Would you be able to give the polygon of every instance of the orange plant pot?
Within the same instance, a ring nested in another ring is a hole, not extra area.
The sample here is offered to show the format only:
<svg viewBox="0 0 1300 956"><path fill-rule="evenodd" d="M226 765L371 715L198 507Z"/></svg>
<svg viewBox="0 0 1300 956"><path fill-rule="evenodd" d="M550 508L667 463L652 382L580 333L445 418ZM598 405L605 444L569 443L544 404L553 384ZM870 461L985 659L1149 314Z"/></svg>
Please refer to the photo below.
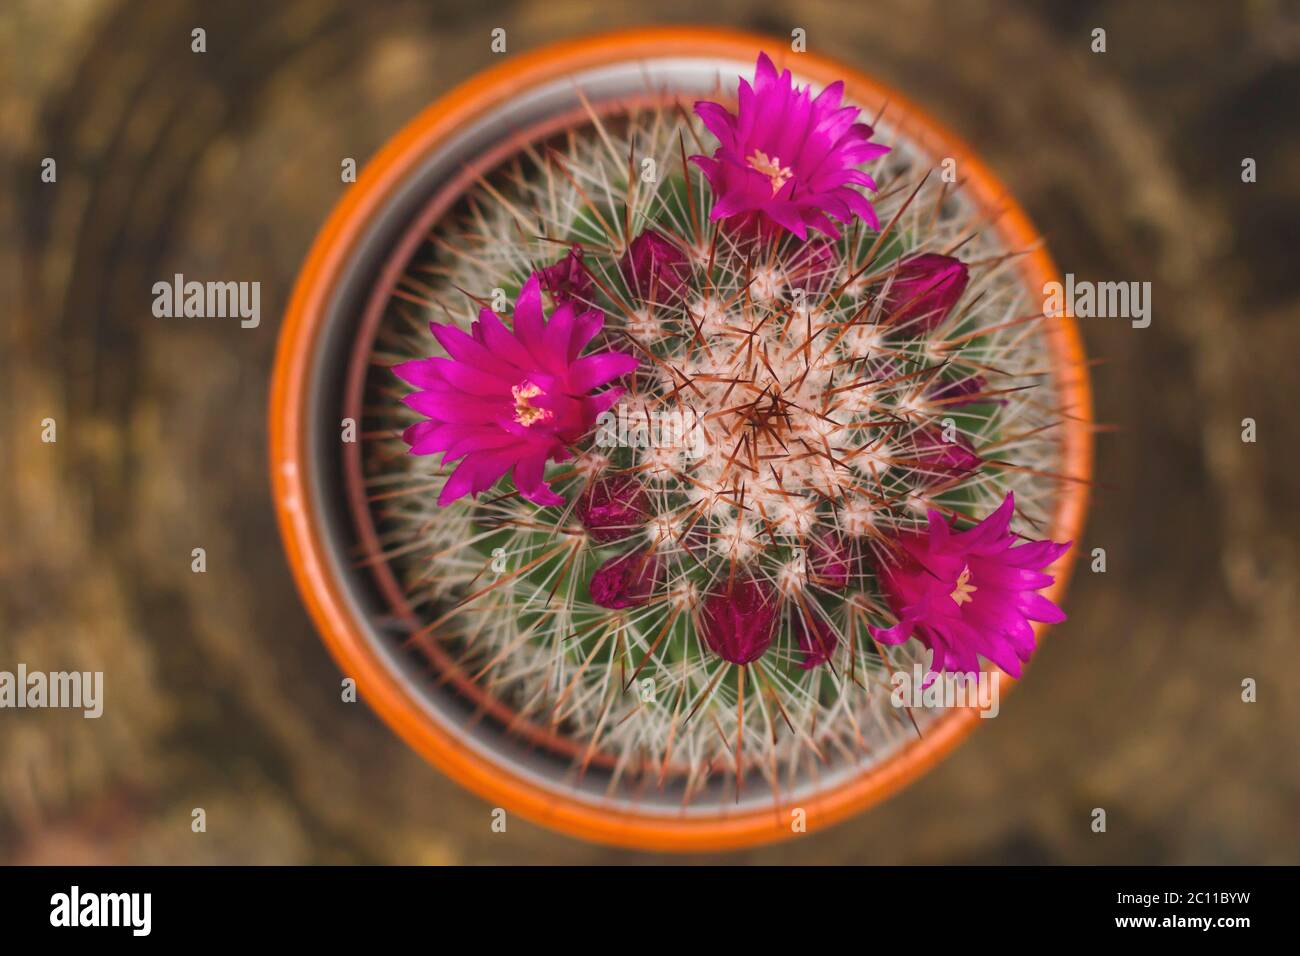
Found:
<svg viewBox="0 0 1300 956"><path fill-rule="evenodd" d="M359 405L354 353L353 324L389 281L401 238L416 233L409 221L429 195L465 173L464 166L431 169L428 159L446 144L471 140L490 117L499 125L535 91L578 75L597 78L612 67L670 61L743 68L765 49L802 79L821 86L842 78L848 99L864 106L869 116L887 106L894 127L933 157L956 158L967 194L1008 248L1028 250L1019 260L1025 287L1038 290L1059 276L1038 234L1010 194L966 146L904 97L845 65L811 54L782 54L784 42L728 31L688 28L642 29L557 44L513 58L457 87L418 116L378 153L332 212L305 261L283 323L274 367L269 414L271 477L279 524L294 577L322 638L345 674L355 679L362 697L413 748L438 768L487 800L550 827L584 838L630 847L678 851L731 849L792 837L790 805L688 814L646 813L579 796L470 736L451 711L439 709L429 690L404 671L400 656L377 635L375 621L385 610L366 599L345 514L349 489L338 451L339 418ZM1091 397L1080 337L1072 319L1059 318L1043 328L1064 416L1061 452L1062 471L1076 480L1063 483L1048 537L1078 541L1087 506L1087 480L1091 474ZM894 792L929 768L971 731L978 712L959 708L938 719L924 736L850 779L798 800L808 832L833 825ZM1060 601L1070 573L1073 550L1058 562L1048 598ZM479 156L508 148L506 135L471 145ZM519 126L538 126L538 117L519 118ZM478 709L492 713L491 702L479 700Z"/></svg>

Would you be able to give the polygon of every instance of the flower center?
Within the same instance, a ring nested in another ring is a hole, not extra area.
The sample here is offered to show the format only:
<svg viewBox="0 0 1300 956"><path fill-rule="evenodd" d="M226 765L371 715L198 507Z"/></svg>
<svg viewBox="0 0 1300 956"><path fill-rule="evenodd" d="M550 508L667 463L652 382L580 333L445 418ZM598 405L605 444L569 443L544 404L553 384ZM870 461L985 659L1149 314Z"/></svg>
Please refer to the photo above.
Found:
<svg viewBox="0 0 1300 956"><path fill-rule="evenodd" d="M752 168L770 179L773 196L781 189L784 184L792 178L793 174L790 168L782 166L778 157L774 156L770 157L762 151L755 149L747 161Z"/></svg>
<svg viewBox="0 0 1300 956"><path fill-rule="evenodd" d="M962 570L956 582L956 586L949 596L959 607L966 602L974 601L972 595L978 590L970 582L971 572L968 564Z"/></svg>
<svg viewBox="0 0 1300 956"><path fill-rule="evenodd" d="M512 395L515 401L515 408L514 421L524 427L529 427L538 422L547 420L554 416L550 410L535 407L531 402L532 399L544 394L541 388L532 382L525 382L512 387Z"/></svg>

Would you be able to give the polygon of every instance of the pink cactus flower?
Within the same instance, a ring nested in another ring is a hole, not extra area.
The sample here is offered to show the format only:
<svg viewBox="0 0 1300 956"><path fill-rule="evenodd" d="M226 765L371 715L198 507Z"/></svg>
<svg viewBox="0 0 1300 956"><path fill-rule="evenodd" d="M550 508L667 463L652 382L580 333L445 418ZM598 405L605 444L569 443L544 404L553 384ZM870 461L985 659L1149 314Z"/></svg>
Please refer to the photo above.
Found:
<svg viewBox="0 0 1300 956"><path fill-rule="evenodd" d="M1015 505L1009 492L1001 506L972 528L955 533L940 513L930 510L927 530L897 537L893 554L883 560L878 573L890 606L899 622L891 628L868 627L871 634L884 644L901 644L914 635L933 651L932 672L977 672L981 655L1017 679L1036 646L1031 621L1055 623L1065 620L1064 612L1037 591L1053 583L1054 577L1041 572L1072 545L1041 540L1018 545L1009 528Z"/></svg>
<svg viewBox="0 0 1300 956"><path fill-rule="evenodd" d="M712 156L691 157L708 179L717 198L710 217L714 220L734 220L743 228L753 224L763 233L782 228L805 240L811 228L837 239L840 234L833 220L847 224L855 214L878 231L880 225L871 204L856 187L877 188L871 176L857 167L888 152L890 148L870 141L872 127L856 121L861 110L841 105L845 84L835 81L814 98L809 87L795 87L789 70L778 75L772 60L764 53L758 57L753 86L741 78L736 115L717 102L697 102L694 109L721 144Z"/></svg>
<svg viewBox="0 0 1300 956"><path fill-rule="evenodd" d="M780 603L773 586L742 573L719 584L705 600L700 615L700 631L710 649L725 660L735 664L747 664L761 657L773 640L780 611Z"/></svg>
<svg viewBox="0 0 1300 956"><path fill-rule="evenodd" d="M393 367L394 373L418 389L402 401L430 419L410 426L402 435L414 456L442 452L443 464L461 459L439 494L438 506L445 506L466 495L478 495L512 469L516 487L523 498L545 507L564 502L543 480L546 462L570 458L568 446L586 435L600 413L614 405L624 390L619 386L594 394L594 390L631 372L638 364L634 356L615 351L581 355L582 350L602 328L604 318L598 310L580 311L569 301L556 307L548 320L542 306L539 277L535 274L522 286L510 331L491 310L482 309L469 334L452 325L431 324L430 329L448 356L413 360Z"/></svg>

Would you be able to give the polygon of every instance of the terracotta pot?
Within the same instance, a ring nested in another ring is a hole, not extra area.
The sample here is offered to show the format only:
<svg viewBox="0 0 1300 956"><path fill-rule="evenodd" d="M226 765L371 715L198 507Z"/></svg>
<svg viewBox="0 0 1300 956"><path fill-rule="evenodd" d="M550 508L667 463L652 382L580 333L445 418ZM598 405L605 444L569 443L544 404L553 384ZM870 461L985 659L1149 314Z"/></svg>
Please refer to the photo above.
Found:
<svg viewBox="0 0 1300 956"><path fill-rule="evenodd" d="M771 800L688 808L631 805L606 798L598 782L585 786L563 779L576 745L546 728L530 726L457 673L453 662L432 646L435 682L412 662L391 630L409 625L410 611L386 564L358 567L358 557L378 552L361 480L358 446L338 442L341 418L359 418L365 369L381 310L416 246L477 173L509 155L522 140L564 127L577 107L575 77L597 109L646 95L647 83L685 93L708 93L720 74L747 74L761 48L816 85L845 79L848 97L873 114L886 104L897 131L934 158L956 157L969 196L1008 248L1031 250L1018 261L1027 288L1038 289L1059 276L1037 233L1004 187L963 144L903 97L850 68L811 54L784 54L784 41L718 30L669 28L634 31L562 43L510 59L450 92L397 134L368 165L328 219L305 262L283 324L271 389L270 426L272 483L282 536L298 586L324 640L345 674L356 679L361 695L397 733L430 762L495 805L577 836L627 846L667 850L729 849L792 836L790 807L802 807L809 832L840 821L893 792L931 766L971 730L979 717L974 710L952 710L934 722L925 735L876 765L776 804ZM1062 460L1065 473L1082 478L1091 474L1091 400L1079 335L1071 319L1059 319L1044 326L1057 386L1071 415L1063 423ZM1063 483L1048 537L1078 541L1087 503L1087 484ZM1057 580L1047 596L1059 602L1068 578L1073 550L1055 569Z"/></svg>

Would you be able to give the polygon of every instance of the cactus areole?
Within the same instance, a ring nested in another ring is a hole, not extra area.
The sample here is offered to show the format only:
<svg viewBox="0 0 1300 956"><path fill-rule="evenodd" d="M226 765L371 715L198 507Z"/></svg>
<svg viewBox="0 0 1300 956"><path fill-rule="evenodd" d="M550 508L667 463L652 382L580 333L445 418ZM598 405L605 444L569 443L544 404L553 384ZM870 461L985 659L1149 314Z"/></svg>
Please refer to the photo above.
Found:
<svg viewBox="0 0 1300 956"><path fill-rule="evenodd" d="M438 102L384 149L335 212L306 265L282 332L271 410L273 474L280 519L295 575L327 643L370 704L430 761L500 805L580 837L665 850L733 847L789 837L848 817L922 771L973 727L977 709L890 692L903 680L1022 674L1047 624L1063 621L1061 595L1091 476L1088 378L1072 320L1042 314L1041 289L1056 271L1010 194L966 149L901 97L842 65L734 32L666 29L569 42L506 62ZM337 443L337 409L361 423L359 443ZM944 159L955 159L956 181L933 175Z"/></svg>

